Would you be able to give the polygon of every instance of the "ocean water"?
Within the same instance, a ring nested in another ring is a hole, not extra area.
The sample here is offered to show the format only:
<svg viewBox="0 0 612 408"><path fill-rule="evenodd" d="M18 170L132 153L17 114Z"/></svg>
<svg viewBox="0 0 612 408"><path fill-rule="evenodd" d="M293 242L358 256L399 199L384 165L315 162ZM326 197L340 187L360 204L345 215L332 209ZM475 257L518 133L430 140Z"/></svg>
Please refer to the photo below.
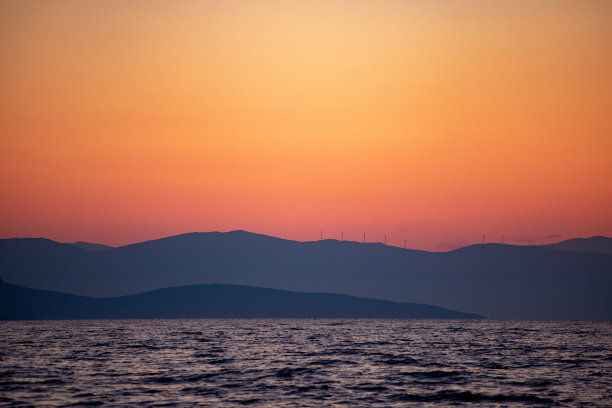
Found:
<svg viewBox="0 0 612 408"><path fill-rule="evenodd" d="M496 406L612 406L612 322L562 322L395 320L311 320L254 319L250 320L117 320L0 322L0 406L72 406L93 405L116 406L136 405L151 406L304 406L438 406L461 405Z"/></svg>

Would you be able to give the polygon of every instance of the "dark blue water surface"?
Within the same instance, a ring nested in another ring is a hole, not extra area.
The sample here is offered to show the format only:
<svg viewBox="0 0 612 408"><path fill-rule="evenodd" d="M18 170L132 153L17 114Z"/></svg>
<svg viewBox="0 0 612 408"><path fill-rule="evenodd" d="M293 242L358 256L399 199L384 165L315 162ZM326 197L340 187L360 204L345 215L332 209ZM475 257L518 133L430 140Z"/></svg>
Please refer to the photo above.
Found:
<svg viewBox="0 0 612 408"><path fill-rule="evenodd" d="M230 406L249 404L255 406L435 406L463 405L506 406L612 406L612 322L546 322L395 320L253 320L117 320L0 322L0 404L10 406L125 405Z"/></svg>

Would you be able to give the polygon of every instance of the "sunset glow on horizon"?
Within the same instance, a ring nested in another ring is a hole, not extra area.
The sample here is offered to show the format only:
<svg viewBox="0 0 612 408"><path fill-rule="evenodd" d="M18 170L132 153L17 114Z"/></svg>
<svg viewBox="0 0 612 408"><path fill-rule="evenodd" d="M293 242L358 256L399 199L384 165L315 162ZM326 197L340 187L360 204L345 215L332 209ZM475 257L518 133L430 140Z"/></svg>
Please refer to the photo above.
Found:
<svg viewBox="0 0 612 408"><path fill-rule="evenodd" d="M499 242L502 234L508 244L537 244L595 235L612 235L612 1L293 1L2 1L0 5L0 238L44 237L64 242L87 241L117 246L187 232L239 229L297 240L332 238L359 241L383 241L386 234L390 245L440 251L482 241Z"/></svg>

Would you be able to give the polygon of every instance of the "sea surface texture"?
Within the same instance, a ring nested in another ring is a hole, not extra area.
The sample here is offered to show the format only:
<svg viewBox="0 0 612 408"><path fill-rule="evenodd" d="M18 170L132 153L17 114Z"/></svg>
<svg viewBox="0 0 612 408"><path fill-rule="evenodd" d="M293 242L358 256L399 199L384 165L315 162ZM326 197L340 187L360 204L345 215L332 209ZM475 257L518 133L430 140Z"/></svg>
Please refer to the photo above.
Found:
<svg viewBox="0 0 612 408"><path fill-rule="evenodd" d="M506 406L612 406L612 322L554 322L398 320L253 320L117 320L0 322L0 404L8 406L73 406L90 405L119 406L133 405L152 406L306 406L438 406L461 405Z"/></svg>

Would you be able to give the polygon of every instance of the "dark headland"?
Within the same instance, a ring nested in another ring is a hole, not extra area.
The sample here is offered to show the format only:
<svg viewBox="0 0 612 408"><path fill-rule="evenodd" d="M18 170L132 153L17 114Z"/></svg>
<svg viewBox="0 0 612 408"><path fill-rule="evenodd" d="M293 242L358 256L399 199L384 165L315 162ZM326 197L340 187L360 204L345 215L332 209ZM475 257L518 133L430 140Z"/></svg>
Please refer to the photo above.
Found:
<svg viewBox="0 0 612 408"><path fill-rule="evenodd" d="M36 290L0 282L0 319L55 319L180 318L416 318L439 319L477 319L483 317L474 314L464 313L429 305L410 303L403 303L326 293L304 293L234 285L196 285L162 289L134 295L110 298L95 298L71 295L52 291Z"/></svg>

